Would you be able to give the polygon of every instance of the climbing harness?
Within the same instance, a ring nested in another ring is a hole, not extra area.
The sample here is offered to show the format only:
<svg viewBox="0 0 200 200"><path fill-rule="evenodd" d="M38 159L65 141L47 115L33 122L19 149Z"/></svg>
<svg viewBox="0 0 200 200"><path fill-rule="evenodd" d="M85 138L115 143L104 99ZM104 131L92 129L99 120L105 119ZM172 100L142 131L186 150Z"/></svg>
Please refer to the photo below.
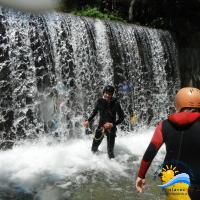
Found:
<svg viewBox="0 0 200 200"><path fill-rule="evenodd" d="M106 128L102 128L98 130L101 132L101 136L98 138L95 137L95 135L94 135L94 139L98 141L99 140L101 140L104 136L105 135L107 134L105 133L109 131L104 129Z"/></svg>

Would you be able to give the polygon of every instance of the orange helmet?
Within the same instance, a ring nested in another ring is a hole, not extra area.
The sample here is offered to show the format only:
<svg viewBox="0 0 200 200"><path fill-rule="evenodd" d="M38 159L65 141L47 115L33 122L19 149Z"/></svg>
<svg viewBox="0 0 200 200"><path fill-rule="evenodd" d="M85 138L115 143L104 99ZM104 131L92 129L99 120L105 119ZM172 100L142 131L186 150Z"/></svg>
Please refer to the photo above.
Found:
<svg viewBox="0 0 200 200"><path fill-rule="evenodd" d="M176 95L175 101L176 103L176 109L177 111L181 111L182 108L200 108L200 90L196 88L190 87L186 87L181 89L180 89Z"/></svg>

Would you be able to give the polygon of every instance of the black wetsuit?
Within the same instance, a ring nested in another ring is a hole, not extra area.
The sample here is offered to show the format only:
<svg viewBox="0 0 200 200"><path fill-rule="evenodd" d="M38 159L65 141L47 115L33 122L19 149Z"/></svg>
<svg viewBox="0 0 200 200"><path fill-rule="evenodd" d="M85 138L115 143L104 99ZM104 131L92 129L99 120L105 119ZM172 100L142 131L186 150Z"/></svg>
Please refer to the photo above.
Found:
<svg viewBox="0 0 200 200"><path fill-rule="evenodd" d="M110 102L102 98L99 98L96 103L95 107L93 111L88 119L89 122L95 117L98 112L100 117L98 127L96 131L92 146L92 151L95 152L98 150L98 146L100 145L102 141L104 136L102 133L102 129L103 125L107 122L109 122L113 124L113 126L111 129L107 130L106 129L107 141L107 147L109 159L114 157L113 151L115 142L116 132L117 129L116 126L121 123L124 119L124 113L119 103L116 98L112 98L112 99ZM116 121L116 115L118 115L118 119Z"/></svg>
<svg viewBox="0 0 200 200"><path fill-rule="evenodd" d="M194 122L185 126L176 126L178 125L172 123L168 120L163 121L163 139L166 145L166 150L167 152L164 163L167 164L174 164L179 170L179 171L187 173L190 177L191 185L189 189L189 194L191 199L194 200L200 200L200 119L199 119Z"/></svg>
<svg viewBox="0 0 200 200"><path fill-rule="evenodd" d="M164 162L164 165L171 165L176 166L180 173L184 173L183 172L188 174L190 178L191 184L189 188L189 195L192 200L200 200L200 113L194 113L183 112L170 115L168 119L160 123L157 127L149 145L143 157L139 171L138 176L144 179L147 171L153 159L157 153L162 144L165 143L166 147L166 154Z"/></svg>

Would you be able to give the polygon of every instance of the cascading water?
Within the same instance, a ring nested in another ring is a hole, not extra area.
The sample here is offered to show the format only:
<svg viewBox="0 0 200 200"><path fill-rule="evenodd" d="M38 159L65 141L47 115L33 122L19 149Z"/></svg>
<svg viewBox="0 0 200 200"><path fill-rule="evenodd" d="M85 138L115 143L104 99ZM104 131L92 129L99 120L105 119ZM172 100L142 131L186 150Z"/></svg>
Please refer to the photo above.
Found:
<svg viewBox="0 0 200 200"><path fill-rule="evenodd" d="M113 22L97 20L57 13L49 13L37 15L1 8L0 15L0 119L1 148L7 147L17 141L23 141L23 144L14 146L12 150L0 153L0 183L0 199L39 199L43 200L78 199L131 199L134 192L131 185L133 181L130 177L130 171L138 160L137 156L142 154L147 144L146 136L130 133L154 125L160 120L166 117L173 109L173 101L175 92L180 84L177 66L177 54L175 42L169 32ZM100 96L105 84L113 84L116 88L116 95L119 99L126 114L126 119L119 130L116 147L116 160L111 161L106 158L106 144L102 144L103 153L98 156L94 155L90 152L91 141L84 137L84 132L81 123L92 110L96 99ZM147 192L143 198L155 199L156 194L152 194ZM138 122L134 124L129 123L132 115L137 116ZM43 139L48 136L55 136L60 140L50 139ZM116 195L111 196L114 190Z"/></svg>

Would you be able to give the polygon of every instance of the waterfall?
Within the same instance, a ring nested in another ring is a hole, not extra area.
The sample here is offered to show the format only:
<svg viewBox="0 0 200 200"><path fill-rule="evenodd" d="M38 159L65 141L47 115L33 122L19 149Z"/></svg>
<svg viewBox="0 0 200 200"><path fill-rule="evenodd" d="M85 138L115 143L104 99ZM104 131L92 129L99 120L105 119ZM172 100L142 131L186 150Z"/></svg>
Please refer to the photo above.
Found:
<svg viewBox="0 0 200 200"><path fill-rule="evenodd" d="M116 89L116 95L121 103L126 115L126 120L120 127L126 131L136 130L139 128L154 125L167 116L174 108L173 104L175 92L180 86L180 82L177 59L177 50L175 42L170 32L132 25L73 16L68 14L52 12L52 13L35 14L17 11L1 7L0 12L0 120L0 134L2 142L8 142L17 139L34 138L45 133L50 135L64 137L78 137L83 133L81 123L89 114L92 110L96 100L102 95L102 90L105 84L113 84ZM129 120L132 115L137 116L137 124L131 124ZM120 90L125 86L129 86L131 90Z"/></svg>

